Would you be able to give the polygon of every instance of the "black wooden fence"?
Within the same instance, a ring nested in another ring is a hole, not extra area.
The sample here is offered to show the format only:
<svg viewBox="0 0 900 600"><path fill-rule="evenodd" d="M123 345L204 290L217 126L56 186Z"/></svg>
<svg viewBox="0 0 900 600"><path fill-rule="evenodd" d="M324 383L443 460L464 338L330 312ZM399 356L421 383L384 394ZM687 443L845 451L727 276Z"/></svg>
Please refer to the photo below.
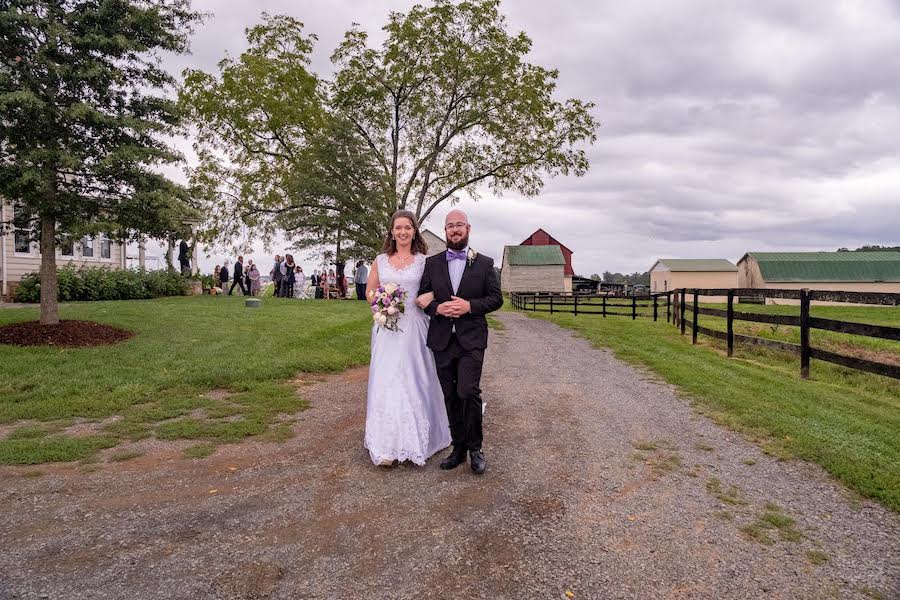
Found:
<svg viewBox="0 0 900 600"><path fill-rule="evenodd" d="M654 319L655 321L658 301L651 295L639 296L617 296L602 294L539 293L511 293L511 302L514 308L536 312L583 314L591 314L605 316L629 316L635 319L639 316L646 316L638 312L638 308L654 307Z"/></svg>
<svg viewBox="0 0 900 600"><path fill-rule="evenodd" d="M810 358L885 376L900 379L900 366L836 353L810 345L810 329L817 329L896 341L900 341L900 328L851 322L814 317L810 316L810 302L815 301L840 302L874 305L900 305L900 294L809 290L757 289L740 288L700 289L689 288L636 297L609 297L601 295L583 296L568 294L528 293L511 293L513 308L539 312L581 314L618 315L631 316L633 320L640 316L651 316L638 313L637 308L652 306L652 319L658 321L664 300L666 321L675 324L684 336L689 325L693 344L700 334L724 340L726 344L728 357L733 355L735 342L794 353L800 356L801 378L809 378ZM799 300L799 315L776 315L734 311L734 299L745 296ZM800 344L734 333L734 321L743 321L800 327ZM726 331L721 331L700 326L697 319L700 314L726 319ZM699 306L699 298L705 296L727 297L726 310ZM630 308L630 313L609 309L619 307ZM689 320L686 315L689 305L691 314Z"/></svg>

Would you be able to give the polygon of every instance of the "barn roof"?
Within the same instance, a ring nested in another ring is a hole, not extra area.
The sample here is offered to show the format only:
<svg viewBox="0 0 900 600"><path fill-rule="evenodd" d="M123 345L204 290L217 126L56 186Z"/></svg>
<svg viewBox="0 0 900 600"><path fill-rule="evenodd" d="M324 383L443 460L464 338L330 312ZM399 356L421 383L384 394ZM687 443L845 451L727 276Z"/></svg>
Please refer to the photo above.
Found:
<svg viewBox="0 0 900 600"><path fill-rule="evenodd" d="M660 259L651 267L651 271L658 264L662 264L668 268L671 272L736 272L737 268L734 264L725 259Z"/></svg>
<svg viewBox="0 0 900 600"><path fill-rule="evenodd" d="M548 236L549 239L552 244L556 244L572 253L571 249L570 249L560 242L545 230L543 228L539 228L539 229L535 231L519 245L524 245L536 235L539 233L543 233Z"/></svg>
<svg viewBox="0 0 900 600"><path fill-rule="evenodd" d="M746 254L739 263L751 257L758 262L763 279L770 282L900 282L900 252L752 252Z"/></svg>
<svg viewBox="0 0 900 600"><path fill-rule="evenodd" d="M508 258L508 264L513 265L539 266L546 265L565 265L565 260L560 247L555 245L543 246L505 246L504 251Z"/></svg>

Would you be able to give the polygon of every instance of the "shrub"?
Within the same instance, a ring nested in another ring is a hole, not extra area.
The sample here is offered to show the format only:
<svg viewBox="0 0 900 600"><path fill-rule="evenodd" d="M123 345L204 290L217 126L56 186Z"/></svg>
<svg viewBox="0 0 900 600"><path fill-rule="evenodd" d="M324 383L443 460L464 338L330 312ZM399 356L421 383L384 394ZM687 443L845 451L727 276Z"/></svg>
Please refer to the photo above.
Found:
<svg viewBox="0 0 900 600"><path fill-rule="evenodd" d="M167 296L188 295L189 289L185 280L178 273L163 271L114 270L102 267L85 267L77 269L73 266L67 265L58 269L58 301L80 301L146 299ZM40 302L40 273L32 273L23 277L15 293L15 299L20 302Z"/></svg>

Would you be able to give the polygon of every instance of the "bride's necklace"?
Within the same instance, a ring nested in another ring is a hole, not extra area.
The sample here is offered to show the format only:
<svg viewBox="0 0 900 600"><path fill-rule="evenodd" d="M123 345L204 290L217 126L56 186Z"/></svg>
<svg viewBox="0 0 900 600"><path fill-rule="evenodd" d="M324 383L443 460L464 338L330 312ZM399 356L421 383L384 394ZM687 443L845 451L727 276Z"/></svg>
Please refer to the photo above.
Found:
<svg viewBox="0 0 900 600"><path fill-rule="evenodd" d="M402 257L398 254L393 257L389 257L389 263L396 269L403 269L409 266L414 260L414 255L410 255L407 257ZM393 261L396 259L396 262Z"/></svg>

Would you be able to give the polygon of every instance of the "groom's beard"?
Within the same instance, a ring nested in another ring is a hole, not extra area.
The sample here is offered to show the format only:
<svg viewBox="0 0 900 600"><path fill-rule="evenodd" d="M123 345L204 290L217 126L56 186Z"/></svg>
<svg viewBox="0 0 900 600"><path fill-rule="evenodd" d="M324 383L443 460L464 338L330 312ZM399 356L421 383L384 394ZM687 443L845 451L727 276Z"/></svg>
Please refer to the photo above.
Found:
<svg viewBox="0 0 900 600"><path fill-rule="evenodd" d="M469 239L468 234L464 234L458 241L454 242L448 238L447 243L447 248L451 249L455 251L459 251L465 249L468 244Z"/></svg>

